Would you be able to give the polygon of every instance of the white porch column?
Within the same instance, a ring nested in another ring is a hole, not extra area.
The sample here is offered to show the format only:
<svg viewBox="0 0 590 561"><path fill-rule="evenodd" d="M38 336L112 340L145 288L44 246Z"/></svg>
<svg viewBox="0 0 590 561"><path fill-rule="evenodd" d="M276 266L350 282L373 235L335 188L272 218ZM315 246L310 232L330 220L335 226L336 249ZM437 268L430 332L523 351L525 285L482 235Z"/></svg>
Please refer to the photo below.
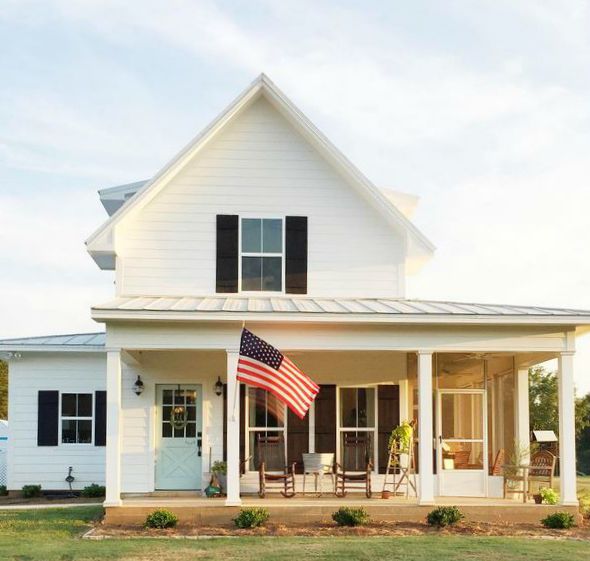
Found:
<svg viewBox="0 0 590 561"><path fill-rule="evenodd" d="M575 433L575 403L574 380L574 352L561 352L559 359L558 387L559 423L559 445L560 487L561 505L577 505L576 472Z"/></svg>
<svg viewBox="0 0 590 561"><path fill-rule="evenodd" d="M433 446L433 407L432 384L432 368L433 356L431 351L418 351L417 371L418 395L418 426L419 448L419 504L424 505L434 504Z"/></svg>
<svg viewBox="0 0 590 561"><path fill-rule="evenodd" d="M227 441L226 445L227 455L227 496L225 502L226 506L241 506L240 489L240 412L239 383L236 378L237 373L238 351L227 349Z"/></svg>
<svg viewBox="0 0 590 561"><path fill-rule="evenodd" d="M106 491L104 506L118 506L122 505L121 496L121 392L121 354L119 350L107 351L107 373L106 380L107 402L107 423L106 446L106 469L105 473Z"/></svg>
<svg viewBox="0 0 590 561"><path fill-rule="evenodd" d="M527 451L524 455L523 462L528 464L529 458L530 438L529 415L529 385L528 368L520 369L514 372L515 406L515 439L520 444L521 450Z"/></svg>
<svg viewBox="0 0 590 561"><path fill-rule="evenodd" d="M407 378L405 379L400 379L398 383L399 385L399 416L400 422L407 421L411 421L410 415L409 408L409 382Z"/></svg>

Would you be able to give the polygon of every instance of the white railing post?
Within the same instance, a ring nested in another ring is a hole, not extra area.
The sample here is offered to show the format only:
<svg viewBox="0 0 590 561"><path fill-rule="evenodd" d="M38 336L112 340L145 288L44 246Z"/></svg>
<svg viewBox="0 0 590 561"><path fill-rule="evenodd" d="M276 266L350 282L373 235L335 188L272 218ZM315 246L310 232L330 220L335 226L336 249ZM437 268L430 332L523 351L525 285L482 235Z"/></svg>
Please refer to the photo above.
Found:
<svg viewBox="0 0 590 561"><path fill-rule="evenodd" d="M433 444L433 424L432 361L433 355L431 351L418 351L418 359L417 363L418 373L417 379L418 387L418 427L419 449L419 504L424 505L434 504Z"/></svg>
<svg viewBox="0 0 590 561"><path fill-rule="evenodd" d="M106 468L105 472L106 492L104 506L118 506L122 505L121 496L121 383L121 354L119 350L108 350L107 355L106 389L107 393L107 423L106 446Z"/></svg>
<svg viewBox="0 0 590 561"><path fill-rule="evenodd" d="M227 356L227 440L226 444L227 456L227 494L225 502L226 506L237 506L241 505L240 491L240 402L239 389L240 383L236 380L238 357L238 351L227 349Z"/></svg>
<svg viewBox="0 0 590 561"><path fill-rule="evenodd" d="M577 505L576 459L575 442L575 402L574 379L574 353L569 351L560 353L559 362L558 385L559 421L559 438L560 492L562 505Z"/></svg>

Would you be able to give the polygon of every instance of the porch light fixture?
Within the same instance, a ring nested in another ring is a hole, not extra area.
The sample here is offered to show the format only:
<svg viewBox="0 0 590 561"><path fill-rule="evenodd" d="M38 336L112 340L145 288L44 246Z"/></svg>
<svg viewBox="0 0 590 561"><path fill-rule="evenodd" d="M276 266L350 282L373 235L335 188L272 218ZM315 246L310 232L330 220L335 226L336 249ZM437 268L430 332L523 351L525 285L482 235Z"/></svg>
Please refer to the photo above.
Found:
<svg viewBox="0 0 590 561"><path fill-rule="evenodd" d="M218 375L218 378L214 385L214 390L217 397L221 396L223 392L223 384Z"/></svg>
<svg viewBox="0 0 590 561"><path fill-rule="evenodd" d="M144 390L144 384L139 374L133 386L133 390L134 392L138 397Z"/></svg>

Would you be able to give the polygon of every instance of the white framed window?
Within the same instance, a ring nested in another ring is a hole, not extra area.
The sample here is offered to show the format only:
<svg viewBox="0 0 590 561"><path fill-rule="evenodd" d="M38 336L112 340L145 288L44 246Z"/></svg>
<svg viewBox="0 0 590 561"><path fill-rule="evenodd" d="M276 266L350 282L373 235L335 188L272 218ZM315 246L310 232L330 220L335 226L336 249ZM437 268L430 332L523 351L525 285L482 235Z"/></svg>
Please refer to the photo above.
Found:
<svg viewBox="0 0 590 561"><path fill-rule="evenodd" d="M285 222L283 218L259 218L241 217L240 222L240 258L239 262L240 280L240 292L282 292L284 285L284 270L285 262L284 255L285 237L284 226Z"/></svg>
<svg viewBox="0 0 590 561"><path fill-rule="evenodd" d="M368 458L372 461L375 470L377 469L378 461L378 438L377 426L378 404L377 387L338 387L337 400L337 454L338 460L347 470L364 471ZM345 447L346 438L364 438L365 445Z"/></svg>
<svg viewBox="0 0 590 561"><path fill-rule="evenodd" d="M265 390L250 386L247 386L245 405L246 409L246 457L250 458L248 470L253 471L257 469L263 457L268 469L273 470L282 470L286 464L287 452L287 407L272 394ZM282 446L259 450L258 435L267 436L277 436L282 437Z"/></svg>
<svg viewBox="0 0 590 561"><path fill-rule="evenodd" d="M60 442L63 444L93 444L93 423L94 397L92 393L60 393Z"/></svg>

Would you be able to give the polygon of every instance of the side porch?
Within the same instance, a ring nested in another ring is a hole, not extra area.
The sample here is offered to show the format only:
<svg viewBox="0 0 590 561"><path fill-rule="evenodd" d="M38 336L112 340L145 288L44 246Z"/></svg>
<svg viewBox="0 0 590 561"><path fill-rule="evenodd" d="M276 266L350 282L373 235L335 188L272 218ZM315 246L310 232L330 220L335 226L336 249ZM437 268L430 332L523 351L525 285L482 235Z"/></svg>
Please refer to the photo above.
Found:
<svg viewBox="0 0 590 561"><path fill-rule="evenodd" d="M558 360L560 417L559 462L562 506L576 507L573 405L573 338L569 329L557 327L471 326L345 326L248 324L250 329L279 348L322 387L320 394L305 420L300 421L267 393L236 383L240 323L224 323L135 326L114 323L107 328L107 498L107 520L156 505L190 510L197 517L219 509L262 504L282 512L326 514L323 510L359 501L378 511L416 516L436 504L463 504L483 516L509 508L523 517L530 508L540 518L547 507L503 494L503 476L496 462L501 450L506 464L516 448L529 449L528 398L528 367L553 359ZM323 477L323 497L314 496L313 481L308 479L307 495L303 495L303 453L332 453L335 461L351 470L362 470L367 458L371 461L372 500L351 491L344 499L332 496L331 477ZM381 501L391 430L402 421L415 421L415 490ZM260 435L278 435L283 445L273 470L296 461L295 498L258 497L258 468L265 451L260 448ZM210 479L213 462L227 462L226 496L221 500L201 497ZM346 457L344 441L350 435L362 435L367 448L353 458ZM169 417L176 406L183 408L184 427L172 427ZM139 376L144 388L140 396L133 392Z"/></svg>

